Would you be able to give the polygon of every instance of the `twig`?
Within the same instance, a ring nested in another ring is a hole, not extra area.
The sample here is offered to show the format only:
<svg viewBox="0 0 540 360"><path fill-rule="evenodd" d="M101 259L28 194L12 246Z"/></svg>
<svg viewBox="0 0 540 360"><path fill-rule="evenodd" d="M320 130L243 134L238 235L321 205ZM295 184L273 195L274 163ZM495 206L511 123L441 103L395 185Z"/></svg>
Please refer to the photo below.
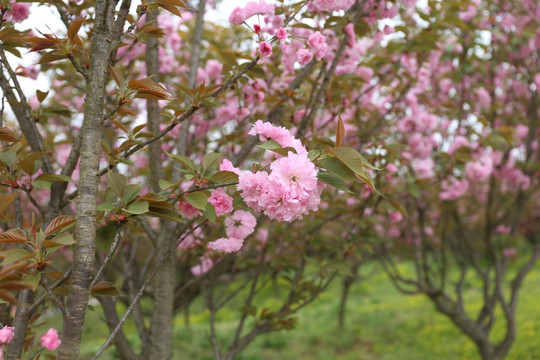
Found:
<svg viewBox="0 0 540 360"><path fill-rule="evenodd" d="M111 260L115 253L121 238L122 226L121 224L117 229L117 232L114 239L112 245L111 243L110 249L105 259L100 267L91 283L90 288L92 288L95 284L104 269Z"/></svg>
<svg viewBox="0 0 540 360"><path fill-rule="evenodd" d="M152 279L157 273L161 268L171 254L176 251L178 246L185 238L191 234L197 229L205 225L206 225L207 221L203 221L202 223L194 227L187 232L176 242L174 247L169 248L167 252L155 267L153 270L145 280L141 286L134 299L132 300L125 313L114 330L111 333L107 339L100 348L94 355L91 360L97 359L105 350L109 345L125 322L128 316L130 315L139 299L143 295L144 291Z"/></svg>
<svg viewBox="0 0 540 360"><path fill-rule="evenodd" d="M52 291L61 285L70 277L72 271L71 267L69 270L65 272L63 276L60 278L52 285L48 288ZM39 299L35 301L32 305L28 307L27 312L28 314L32 314L37 308L39 306L44 302L46 295L47 294L42 294Z"/></svg>

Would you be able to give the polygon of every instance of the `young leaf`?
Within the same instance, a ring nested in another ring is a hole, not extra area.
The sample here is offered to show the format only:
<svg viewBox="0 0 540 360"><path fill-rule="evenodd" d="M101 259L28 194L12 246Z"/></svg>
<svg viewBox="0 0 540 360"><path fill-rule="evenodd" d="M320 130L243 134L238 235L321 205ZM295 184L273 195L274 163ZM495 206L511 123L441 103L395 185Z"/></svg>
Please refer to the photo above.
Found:
<svg viewBox="0 0 540 360"><path fill-rule="evenodd" d="M343 122L340 113L338 116L338 121L336 135L336 147L340 147L343 141L345 135L345 131Z"/></svg>
<svg viewBox="0 0 540 360"><path fill-rule="evenodd" d="M4 195L0 195L0 213L1 213L7 209L9 207L16 197L16 193L11 193L13 194Z"/></svg>
<svg viewBox="0 0 540 360"><path fill-rule="evenodd" d="M91 292L95 295L100 296L98 295L105 296L121 296L121 294L115 286L111 283L107 281L103 281L96 284L92 287Z"/></svg>
<svg viewBox="0 0 540 360"><path fill-rule="evenodd" d="M47 236L69 225L74 223L76 220L75 216L67 215L61 215L52 220L47 227L45 231L45 236Z"/></svg>
<svg viewBox="0 0 540 360"><path fill-rule="evenodd" d="M109 187L118 197L118 198L123 199L123 198L125 194L127 179L124 175L121 174L108 172L106 176Z"/></svg>
<svg viewBox="0 0 540 360"><path fill-rule="evenodd" d="M68 28L68 38L69 40L73 40L78 33L80 29L84 23L86 17L82 17L84 18L78 19L73 21Z"/></svg>
<svg viewBox="0 0 540 360"><path fill-rule="evenodd" d="M34 255L28 251L24 249L12 249L2 252L2 257L5 259L2 261L2 265L5 266L20 261L30 258Z"/></svg>
<svg viewBox="0 0 540 360"><path fill-rule="evenodd" d="M0 243L19 243L26 242L27 238L26 234L24 230L20 228L16 228L8 230L2 233L0 233Z"/></svg>
<svg viewBox="0 0 540 360"><path fill-rule="evenodd" d="M3 141L14 142L18 142L18 140L14 132L8 128L6 127L0 127L0 140Z"/></svg>

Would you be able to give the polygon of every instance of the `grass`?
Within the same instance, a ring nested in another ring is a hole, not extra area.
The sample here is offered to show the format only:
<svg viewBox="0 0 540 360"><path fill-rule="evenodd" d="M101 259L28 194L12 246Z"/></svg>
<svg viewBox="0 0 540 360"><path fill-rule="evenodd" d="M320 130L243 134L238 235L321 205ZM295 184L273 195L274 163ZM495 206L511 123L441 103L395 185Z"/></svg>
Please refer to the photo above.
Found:
<svg viewBox="0 0 540 360"><path fill-rule="evenodd" d="M238 356L238 360L329 360L406 360L439 359L479 359L475 345L444 316L436 312L430 301L423 296L408 296L398 293L380 270L369 278L353 285L347 305L346 328L342 330L338 329L337 320L341 290L338 280L320 298L300 313L296 329L261 335ZM517 339L507 359L524 360L540 358L540 321L540 308L537 303L540 298L540 266L528 276L523 286L518 307L518 332ZM208 314L199 303L191 310L189 328L185 325L183 315L179 314L175 319L174 340L174 359L213 360L209 339ZM82 351L82 356L91 356L103 342L107 332L100 309L96 308L95 312L88 312ZM218 319L217 327L220 343L228 344L234 333L237 314L234 310L225 310ZM128 322L125 327L128 338L140 348L140 344L132 323ZM100 359L116 359L115 350L111 348ZM472 296L468 296L473 302L471 308L479 307L480 303ZM502 329L496 329L494 337L500 337Z"/></svg>

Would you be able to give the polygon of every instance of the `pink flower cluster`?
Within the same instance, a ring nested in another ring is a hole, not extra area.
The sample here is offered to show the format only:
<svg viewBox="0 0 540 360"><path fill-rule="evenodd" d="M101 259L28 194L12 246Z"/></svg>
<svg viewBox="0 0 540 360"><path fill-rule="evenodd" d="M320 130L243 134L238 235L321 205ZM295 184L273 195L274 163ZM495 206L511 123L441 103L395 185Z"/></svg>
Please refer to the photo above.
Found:
<svg viewBox="0 0 540 360"><path fill-rule="evenodd" d="M30 9L31 3L25 3L19 2L13 3L15 1L12 1L13 4L12 5L10 10L6 15L6 20L10 20L16 23L22 22L28 18L30 13Z"/></svg>
<svg viewBox="0 0 540 360"><path fill-rule="evenodd" d="M275 11L275 6L272 4L268 4L263 0L258 1L260 2L248 2L244 8L236 7L231 13L229 17L230 22L236 25L240 25L246 21L249 18L257 14L264 15L273 15Z"/></svg>
<svg viewBox="0 0 540 360"><path fill-rule="evenodd" d="M243 245L244 241L249 235L253 233L256 225L256 219L250 212L242 210L238 210L225 220L227 238L220 238L212 242L208 243L207 247L212 250L225 253L232 253L240 250Z"/></svg>
<svg viewBox="0 0 540 360"><path fill-rule="evenodd" d="M460 181L453 177L450 177L449 180L443 180L441 192L439 194L439 198L442 200L454 200L459 198L463 196L467 191L469 187L469 182L465 179Z"/></svg>
<svg viewBox="0 0 540 360"><path fill-rule="evenodd" d="M317 59L320 60L326 53L327 49L327 45L325 36L323 35L318 31L309 36L308 41L308 43Z"/></svg>
<svg viewBox="0 0 540 360"><path fill-rule="evenodd" d="M0 346L7 344L13 340L14 334L14 327L5 326L1 329L0 330Z"/></svg>
<svg viewBox="0 0 540 360"><path fill-rule="evenodd" d="M47 349L53 351L61 344L57 330L53 328L50 328L46 333L41 336L40 342L41 346L45 347Z"/></svg>
<svg viewBox="0 0 540 360"><path fill-rule="evenodd" d="M312 4L317 10L322 11L326 11L330 12L342 10L347 10L354 4L355 0L313 0Z"/></svg>
<svg viewBox="0 0 540 360"><path fill-rule="evenodd" d="M318 171L307 156L307 152L299 140L290 134L288 130L282 127L277 127L259 120L249 133L253 135L258 135L263 140L272 139L284 147L293 147L297 153L289 152L285 158L281 156L270 165L270 173L262 171L254 173L250 171L243 172L239 177L238 189L242 191L242 197L247 205L256 211L262 211L271 219L288 222L299 219L310 211L317 210L320 203L320 196L322 189L317 180Z"/></svg>
<svg viewBox="0 0 540 360"><path fill-rule="evenodd" d="M223 188L218 188L212 192L212 194L208 200L214 207L216 211L216 216L221 216L230 212L233 210L233 198L229 196Z"/></svg>

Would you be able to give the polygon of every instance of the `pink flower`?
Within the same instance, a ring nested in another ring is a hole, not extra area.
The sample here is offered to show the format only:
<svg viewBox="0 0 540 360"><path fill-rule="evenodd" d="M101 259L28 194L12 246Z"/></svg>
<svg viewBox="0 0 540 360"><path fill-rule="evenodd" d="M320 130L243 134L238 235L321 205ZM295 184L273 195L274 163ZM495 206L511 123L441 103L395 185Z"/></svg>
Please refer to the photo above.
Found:
<svg viewBox="0 0 540 360"><path fill-rule="evenodd" d="M481 181L487 179L491 174L493 170L493 163L492 159L488 156L484 156L477 161L473 162L469 162L466 164L465 171L466 176L472 181Z"/></svg>
<svg viewBox="0 0 540 360"><path fill-rule="evenodd" d="M222 171L230 171L235 173L238 175L242 174L240 169L233 166L232 162L227 159L224 159L221 164L219 170Z"/></svg>
<svg viewBox="0 0 540 360"><path fill-rule="evenodd" d="M313 55L309 50L305 49L301 49L297 51L296 56L300 65L304 66L310 62L312 60L313 56Z"/></svg>
<svg viewBox="0 0 540 360"><path fill-rule="evenodd" d="M298 139L294 138L286 128L278 126L274 126L268 122L262 122L261 120L257 120L253 127L248 134L253 135L258 135L263 142L270 139L275 141L283 147L291 147L295 149L298 154L307 154L307 150L301 143Z"/></svg>
<svg viewBox="0 0 540 360"><path fill-rule="evenodd" d="M354 24L350 23L344 28L344 30L345 34L349 37L347 45L351 48L354 47L356 41L354 28Z"/></svg>
<svg viewBox="0 0 540 360"><path fill-rule="evenodd" d="M516 249L514 248L506 248L504 249L503 250L503 255L506 257L510 257L515 255L516 253Z"/></svg>
<svg viewBox="0 0 540 360"><path fill-rule="evenodd" d="M308 41L309 46L312 48L317 59L320 60L326 53L327 49L326 38L318 31L309 36Z"/></svg>
<svg viewBox="0 0 540 360"><path fill-rule="evenodd" d="M229 253L236 252L242 248L244 240L239 239L235 238L220 238L212 242L208 243L207 248L218 252Z"/></svg>
<svg viewBox="0 0 540 360"><path fill-rule="evenodd" d="M57 330L53 328L50 328L47 332L41 336L40 342L41 346L42 346L49 350L54 351L61 343Z"/></svg>
<svg viewBox="0 0 540 360"><path fill-rule="evenodd" d="M342 10L346 10L351 7L355 0L313 0L313 5L320 11L328 11L330 12Z"/></svg>
<svg viewBox="0 0 540 360"><path fill-rule="evenodd" d="M261 28L258 24L254 24L253 29L254 27L254 32L257 34L259 34L261 30Z"/></svg>
<svg viewBox="0 0 540 360"><path fill-rule="evenodd" d="M216 216L221 216L232 211L233 209L233 198L229 196L223 188L218 188L212 192L212 194L208 200L214 207L216 211Z"/></svg>
<svg viewBox="0 0 540 360"><path fill-rule="evenodd" d="M442 183L442 190L439 195L440 200L454 200L461 197L465 194L469 187L469 183L466 179L459 181L453 177L450 177L449 180L444 180Z"/></svg>
<svg viewBox="0 0 540 360"><path fill-rule="evenodd" d="M272 48L270 44L268 42L264 41L259 44L259 49L258 49L261 56L266 57L271 56L272 52Z"/></svg>
<svg viewBox="0 0 540 360"><path fill-rule="evenodd" d="M7 344L13 340L14 334L14 327L5 326L1 329L0 330L0 346ZM1 353L1 349L0 351Z"/></svg>
<svg viewBox="0 0 540 360"><path fill-rule="evenodd" d="M213 260L207 257L202 257L199 259L201 264L193 266L191 269L192 274L197 277L205 273L213 267Z"/></svg>
<svg viewBox="0 0 540 360"><path fill-rule="evenodd" d="M398 170L397 166L395 164L391 163L388 163L386 167L387 171L391 174L395 174Z"/></svg>
<svg viewBox="0 0 540 360"><path fill-rule="evenodd" d="M192 219L198 216L202 215L202 214L199 209L196 208L187 202L183 201L179 201L178 204L179 211L188 219Z"/></svg>
<svg viewBox="0 0 540 360"><path fill-rule="evenodd" d="M434 163L433 159L429 158L425 158L427 159L420 160L414 163L414 167L416 172L416 177L419 179L426 179L430 178L434 176L433 167L434 169Z"/></svg>
<svg viewBox="0 0 540 360"><path fill-rule="evenodd" d="M283 28L281 28L276 31L275 36L280 40L284 40L286 39L288 35L286 30Z"/></svg>
<svg viewBox="0 0 540 360"><path fill-rule="evenodd" d="M27 19L29 15L29 9L31 5L30 3L16 3L12 5L11 11L12 21L16 23L21 22Z"/></svg>
<svg viewBox="0 0 540 360"><path fill-rule="evenodd" d="M242 197L244 201L248 206L256 211L262 211L263 209L260 203L261 196L263 192L268 181L268 175L265 171L260 171L256 173L252 173L251 171L244 171L239 177L239 183L237 186L238 190L242 191Z"/></svg>
<svg viewBox="0 0 540 360"><path fill-rule="evenodd" d="M267 4L264 0L260 0L258 3L253 1L254 2L248 2L245 7L245 12L248 18L257 14L264 15L274 15L275 11L275 5L271 4Z"/></svg>
<svg viewBox="0 0 540 360"><path fill-rule="evenodd" d="M245 9L239 8L241 7L236 7L231 13L229 17L229 22L230 22L236 25L240 25L246 21L247 17L244 10Z"/></svg>
<svg viewBox="0 0 540 360"><path fill-rule="evenodd" d="M242 241L248 236L253 233L257 222L256 219L250 212L242 210L237 210L233 215L229 217L225 220L226 232L229 238L241 239Z"/></svg>
<svg viewBox="0 0 540 360"><path fill-rule="evenodd" d="M236 7L231 13L229 17L230 22L236 25L240 25L245 22L248 18L257 14L266 15L273 15L275 12L275 6L271 4L268 4L262 0L259 2L248 2L244 8Z"/></svg>
<svg viewBox="0 0 540 360"><path fill-rule="evenodd" d="M294 197L304 198L309 196L317 187L317 177L318 171L312 162L308 159L306 155L302 155L294 154L289 152L288 156L279 159L273 162L270 167L272 171L269 177L269 180L274 181L282 186L286 191L290 191Z"/></svg>
<svg viewBox="0 0 540 360"><path fill-rule="evenodd" d="M391 221L395 223L395 222L399 222L403 219L403 215L400 212L396 211L392 211L394 212L391 212L390 217Z"/></svg>

